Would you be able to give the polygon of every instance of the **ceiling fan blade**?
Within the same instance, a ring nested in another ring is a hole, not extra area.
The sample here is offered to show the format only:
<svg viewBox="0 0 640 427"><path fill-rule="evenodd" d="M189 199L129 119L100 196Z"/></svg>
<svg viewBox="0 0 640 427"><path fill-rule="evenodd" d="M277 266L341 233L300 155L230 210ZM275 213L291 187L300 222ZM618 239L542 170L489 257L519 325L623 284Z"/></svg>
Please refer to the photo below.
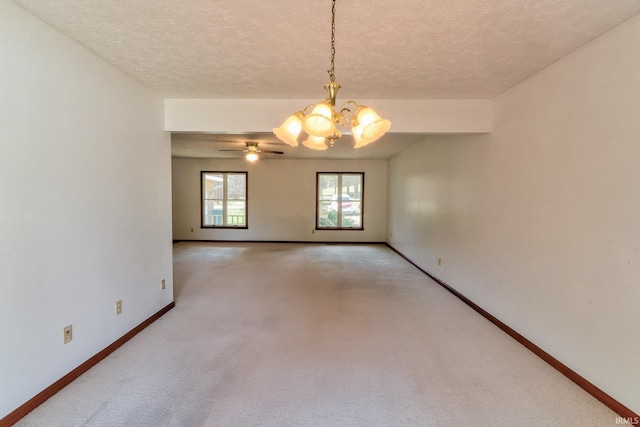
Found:
<svg viewBox="0 0 640 427"><path fill-rule="evenodd" d="M284 154L284 152L280 151L276 151L260 149L260 152L266 153L279 154Z"/></svg>
<svg viewBox="0 0 640 427"><path fill-rule="evenodd" d="M220 150L216 150L218 151L222 151L237 152L242 152L246 150L240 150L226 149L222 149Z"/></svg>

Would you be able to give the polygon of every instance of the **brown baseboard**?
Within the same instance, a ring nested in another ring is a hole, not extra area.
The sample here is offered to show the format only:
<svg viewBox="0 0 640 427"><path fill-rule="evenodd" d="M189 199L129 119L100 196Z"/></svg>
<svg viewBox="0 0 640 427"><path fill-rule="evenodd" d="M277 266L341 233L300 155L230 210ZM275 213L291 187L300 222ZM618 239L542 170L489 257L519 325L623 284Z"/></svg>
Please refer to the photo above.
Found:
<svg viewBox="0 0 640 427"><path fill-rule="evenodd" d="M449 285L419 266L388 243L386 245L400 256L447 290L521 344L568 378L605 405L622 417L632 420L638 420L639 416L630 409L616 400L571 369L501 321L479 306Z"/></svg>
<svg viewBox="0 0 640 427"><path fill-rule="evenodd" d="M0 420L0 427L8 427L13 425L37 407L98 363L159 318L175 306L175 302L172 302L134 328L123 336L101 351L64 376L9 414Z"/></svg>

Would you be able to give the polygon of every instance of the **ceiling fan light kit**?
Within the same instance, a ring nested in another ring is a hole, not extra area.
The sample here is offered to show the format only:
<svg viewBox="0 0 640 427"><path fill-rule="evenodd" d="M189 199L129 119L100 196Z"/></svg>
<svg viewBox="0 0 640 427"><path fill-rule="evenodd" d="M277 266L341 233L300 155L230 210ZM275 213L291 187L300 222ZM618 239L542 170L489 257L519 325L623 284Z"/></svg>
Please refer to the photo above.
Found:
<svg viewBox="0 0 640 427"><path fill-rule="evenodd" d="M246 160L253 163L259 159L258 153L285 154L281 151L266 150L260 149L258 146L259 143L255 141L245 141L246 148L242 150L230 149L224 149L218 151L240 151L244 153Z"/></svg>
<svg viewBox="0 0 640 427"><path fill-rule="evenodd" d="M355 141L355 148L359 148L377 140L389 130L391 125L390 121L382 118L370 108L350 100L344 103L338 112L335 108L337 93L341 86L335 80L335 6L336 0L332 0L331 49L331 67L328 71L330 80L324 87L328 94L328 98L316 104L312 104L293 114L279 127L273 129L273 133L283 142L292 146L298 146L298 138L303 130L309 136L302 144L310 149L323 150L327 149L327 141L331 147L342 135L337 126L351 127L351 131ZM311 109L310 114L306 113Z"/></svg>

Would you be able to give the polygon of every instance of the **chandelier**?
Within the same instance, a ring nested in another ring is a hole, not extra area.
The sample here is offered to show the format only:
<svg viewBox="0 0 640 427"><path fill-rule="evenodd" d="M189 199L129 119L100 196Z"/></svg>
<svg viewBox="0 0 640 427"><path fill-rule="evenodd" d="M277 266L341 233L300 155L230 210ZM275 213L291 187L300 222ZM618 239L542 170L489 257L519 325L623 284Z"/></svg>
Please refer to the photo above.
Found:
<svg viewBox="0 0 640 427"><path fill-rule="evenodd" d="M337 126L351 127L351 131L355 141L355 148L359 148L377 140L389 130L392 122L381 118L377 113L367 106L359 105L354 101L350 100L344 103L339 111L335 110L336 96L341 86L335 80L335 6L336 0L332 0L331 45L331 67L328 71L330 82L323 86L328 93L328 98L316 104L312 104L293 114L278 128L273 128L273 133L282 141L292 146L298 146L298 138L303 129L308 137L302 144L309 148L317 150L327 150L327 140L331 147L342 135Z"/></svg>

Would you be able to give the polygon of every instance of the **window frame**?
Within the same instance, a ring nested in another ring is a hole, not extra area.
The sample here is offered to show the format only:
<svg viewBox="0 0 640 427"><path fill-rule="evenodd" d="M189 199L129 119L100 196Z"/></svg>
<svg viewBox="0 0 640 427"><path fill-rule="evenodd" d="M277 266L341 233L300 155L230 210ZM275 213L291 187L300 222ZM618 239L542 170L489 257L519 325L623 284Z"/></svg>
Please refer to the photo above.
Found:
<svg viewBox="0 0 640 427"><path fill-rule="evenodd" d="M249 202L248 183L248 171L201 171L200 180L200 214L201 220L200 229L248 229L248 206ZM226 214L226 209L228 201L227 194L227 175L245 175L245 196L244 200L245 204L245 218L244 225L231 225L227 224L228 218ZM205 214L204 212L205 202L209 200L222 200L223 206L223 225L217 225L213 224L209 225L205 225ZM223 175L223 199L209 199L205 198L205 187L204 183L206 174L212 174Z"/></svg>
<svg viewBox="0 0 640 427"><path fill-rule="evenodd" d="M364 231L364 204L365 172L316 172L316 191L315 202L316 206L315 221L315 230L341 230ZM360 209L360 227L342 227L342 175L361 175ZM320 210L320 197L319 190L320 176L323 175L338 175L338 192L336 201L338 224L337 226L320 226L319 222L320 218L319 214Z"/></svg>

